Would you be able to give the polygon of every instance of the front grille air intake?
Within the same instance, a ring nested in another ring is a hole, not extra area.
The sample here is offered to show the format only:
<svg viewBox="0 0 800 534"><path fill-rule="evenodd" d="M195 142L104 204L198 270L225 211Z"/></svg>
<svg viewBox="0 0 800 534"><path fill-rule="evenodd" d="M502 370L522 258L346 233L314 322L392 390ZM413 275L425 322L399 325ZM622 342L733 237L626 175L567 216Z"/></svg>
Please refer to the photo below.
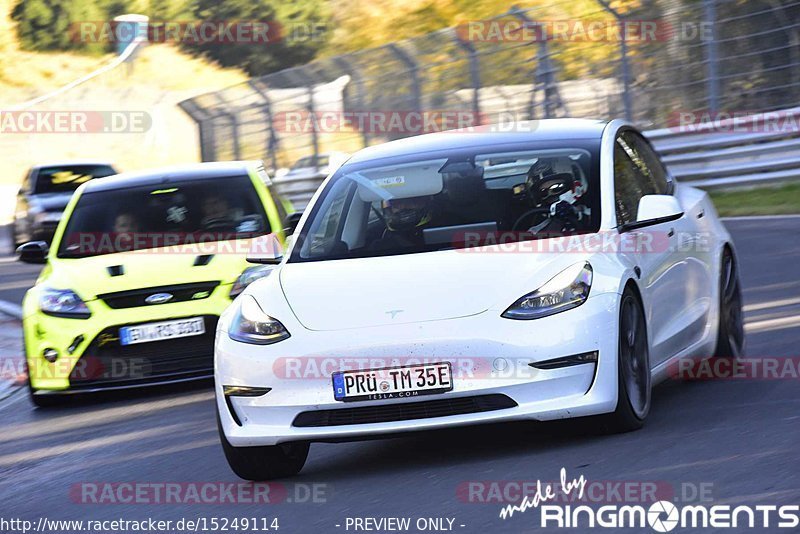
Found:
<svg viewBox="0 0 800 534"><path fill-rule="evenodd" d="M497 394L469 397L457 397L417 402L411 402L326 410L310 411L299 413L292 423L294 427L321 427L381 423L424 419L484 412L506 409L516 407L517 403L505 395Z"/></svg>
<svg viewBox="0 0 800 534"><path fill-rule="evenodd" d="M98 298L102 300L112 309L121 309L148 306L153 306L145 301L149 296L161 293L168 293L173 297L165 303L183 302L208 298L220 282L216 281L182 284L167 286L161 286L109 293L97 295Z"/></svg>

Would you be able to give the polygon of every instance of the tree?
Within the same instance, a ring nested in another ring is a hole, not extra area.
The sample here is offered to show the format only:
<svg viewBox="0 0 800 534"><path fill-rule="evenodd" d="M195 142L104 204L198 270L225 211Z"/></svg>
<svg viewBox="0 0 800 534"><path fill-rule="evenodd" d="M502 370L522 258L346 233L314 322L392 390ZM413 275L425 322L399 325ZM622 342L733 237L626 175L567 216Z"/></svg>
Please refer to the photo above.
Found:
<svg viewBox="0 0 800 534"><path fill-rule="evenodd" d="M89 2L82 2L78 0L19 0L11 12L12 19L17 23L17 33L23 48L31 50L62 50L86 48L86 43L76 39L71 24L76 21L98 20L96 8Z"/></svg>
<svg viewBox="0 0 800 534"><path fill-rule="evenodd" d="M226 42L184 43L185 50L215 60L223 66L233 66L242 68L251 75L261 75L308 62L325 43L325 25L327 18L322 0L296 0L292 2L282 2L267 0L192 0L190 7L192 15L197 21L234 22L267 22L273 24L269 43L239 42ZM282 29L273 34L276 24Z"/></svg>
<svg viewBox="0 0 800 534"><path fill-rule="evenodd" d="M66 50L80 50L92 52L100 52L113 49L113 44L96 42L81 39L81 33L78 29L78 23L87 22L101 24L121 14L136 10L136 2L131 0L19 0L12 9L11 18L17 23L16 32L22 48L37 51Z"/></svg>

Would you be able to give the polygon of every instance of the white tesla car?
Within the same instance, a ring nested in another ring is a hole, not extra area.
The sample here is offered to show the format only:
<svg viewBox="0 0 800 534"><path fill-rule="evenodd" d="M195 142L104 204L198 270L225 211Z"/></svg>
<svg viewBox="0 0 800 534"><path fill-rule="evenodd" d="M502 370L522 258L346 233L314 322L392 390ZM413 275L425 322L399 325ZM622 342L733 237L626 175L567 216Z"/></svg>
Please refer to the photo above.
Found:
<svg viewBox="0 0 800 534"><path fill-rule="evenodd" d="M306 459L310 442L355 440L369 436L511 420L547 420L597 415L610 430L625 431L641 428L650 410L652 385L667 377L678 362L709 357L737 357L743 350L741 295L733 244L704 191L673 181L648 141L632 125L619 121L552 120L520 125L519 133L447 132L400 140L361 150L326 180L309 205L286 252L264 246L253 252L249 261L275 265L272 274L246 288L219 321L215 354L216 393L221 442L232 469L244 479L261 480L298 473Z"/></svg>

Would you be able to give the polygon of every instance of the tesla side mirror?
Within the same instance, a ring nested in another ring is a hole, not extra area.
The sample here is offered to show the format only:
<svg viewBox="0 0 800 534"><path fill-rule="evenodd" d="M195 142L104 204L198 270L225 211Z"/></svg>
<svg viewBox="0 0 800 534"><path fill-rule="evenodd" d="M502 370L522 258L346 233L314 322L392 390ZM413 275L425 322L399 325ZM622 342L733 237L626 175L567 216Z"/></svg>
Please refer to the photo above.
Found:
<svg viewBox="0 0 800 534"><path fill-rule="evenodd" d="M43 264L47 262L47 258L49 251L49 247L47 243L43 241L32 241L24 244L18 247L16 251L20 261L33 264Z"/></svg>
<svg viewBox="0 0 800 534"><path fill-rule="evenodd" d="M275 265L281 263L283 256L283 248L275 233L260 236L253 239L250 244L250 249L246 258L249 263Z"/></svg>
<svg viewBox="0 0 800 534"><path fill-rule="evenodd" d="M295 212L288 215L287 216L284 221L284 231L286 236L292 235L294 233L302 215L302 212Z"/></svg>
<svg viewBox="0 0 800 534"><path fill-rule="evenodd" d="M677 199L671 195L645 195L640 200L638 207L636 222L639 224L644 223L656 224L662 222L666 222L680 218L684 213Z"/></svg>

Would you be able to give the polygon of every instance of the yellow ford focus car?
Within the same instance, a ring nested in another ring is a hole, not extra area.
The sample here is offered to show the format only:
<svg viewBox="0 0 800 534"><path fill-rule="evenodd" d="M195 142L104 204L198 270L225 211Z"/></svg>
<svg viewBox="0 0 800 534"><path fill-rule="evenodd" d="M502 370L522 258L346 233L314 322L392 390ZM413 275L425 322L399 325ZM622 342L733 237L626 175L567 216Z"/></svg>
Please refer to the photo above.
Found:
<svg viewBox="0 0 800 534"><path fill-rule="evenodd" d="M213 375L213 344L218 316L249 283L270 273L271 265L249 265L244 258L256 237L274 233L280 243L297 220L290 207L272 194L270 181L260 162L224 162L149 170L89 181L76 190L57 229L51 247L43 242L26 243L17 250L22 261L46 264L34 287L27 292L23 305L23 328L31 398L39 406L55 404L64 393L126 388L199 379Z"/></svg>

